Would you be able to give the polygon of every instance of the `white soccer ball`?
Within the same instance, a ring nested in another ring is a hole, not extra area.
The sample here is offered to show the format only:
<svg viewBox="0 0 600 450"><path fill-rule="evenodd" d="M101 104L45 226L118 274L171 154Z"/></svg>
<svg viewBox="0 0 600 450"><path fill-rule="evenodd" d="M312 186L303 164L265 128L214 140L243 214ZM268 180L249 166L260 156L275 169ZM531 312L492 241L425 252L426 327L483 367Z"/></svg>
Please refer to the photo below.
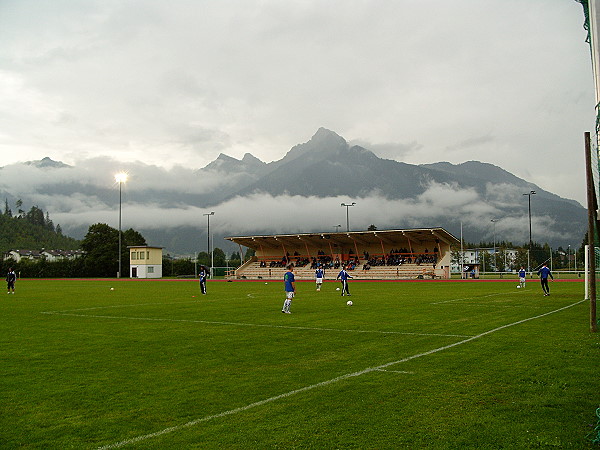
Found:
<svg viewBox="0 0 600 450"><path fill-rule="evenodd" d="M109 289L112 291L115 289L112 287Z"/></svg>
<svg viewBox="0 0 600 450"><path fill-rule="evenodd" d="M517 288L521 288L521 286L519 285L517 285Z"/></svg>
<svg viewBox="0 0 600 450"><path fill-rule="evenodd" d="M341 289L338 287L337 286L336 291L339 291Z"/></svg>
<svg viewBox="0 0 600 450"><path fill-rule="evenodd" d="M269 283L265 282L265 286L266 285Z"/></svg>
<svg viewBox="0 0 600 450"><path fill-rule="evenodd" d="M347 306L352 306L353 304L354 303L350 300L348 301L347 302Z"/></svg>

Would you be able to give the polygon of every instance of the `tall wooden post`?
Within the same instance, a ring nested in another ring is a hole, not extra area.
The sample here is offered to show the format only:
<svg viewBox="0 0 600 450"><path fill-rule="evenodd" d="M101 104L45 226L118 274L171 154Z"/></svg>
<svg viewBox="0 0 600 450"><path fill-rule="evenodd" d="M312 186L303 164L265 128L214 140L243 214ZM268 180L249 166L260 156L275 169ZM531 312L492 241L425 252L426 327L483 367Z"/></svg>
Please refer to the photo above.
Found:
<svg viewBox="0 0 600 450"><path fill-rule="evenodd" d="M597 217L597 202L593 178L591 154L591 145L590 132L585 132L584 136L585 142L586 175L587 185L588 222L589 272L590 270L589 279L590 315L590 332L597 332L596 305L596 282L595 247L595 229Z"/></svg>

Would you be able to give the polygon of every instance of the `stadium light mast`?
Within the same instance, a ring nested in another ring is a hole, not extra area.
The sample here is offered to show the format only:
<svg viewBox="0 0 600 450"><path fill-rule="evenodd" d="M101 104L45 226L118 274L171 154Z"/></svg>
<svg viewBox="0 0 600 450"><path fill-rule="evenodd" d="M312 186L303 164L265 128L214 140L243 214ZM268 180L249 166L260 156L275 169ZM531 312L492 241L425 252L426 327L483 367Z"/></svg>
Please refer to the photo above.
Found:
<svg viewBox="0 0 600 450"><path fill-rule="evenodd" d="M343 207L346 207L347 212L346 217L347 215L347 232L351 231L350 230L349 225L349 207L355 206L357 204L354 202L350 203L352 204L341 203L342 208Z"/></svg>
<svg viewBox="0 0 600 450"><path fill-rule="evenodd" d="M524 196L528 196L528 206L529 226L529 245L530 251L532 248L532 235L531 214L531 195L535 195L537 193L536 192L532 190L528 193L523 194Z"/></svg>
<svg viewBox="0 0 600 450"><path fill-rule="evenodd" d="M119 233L118 240L118 267L117 278L121 278L122 262L122 253L121 255L122 245L121 229L122 221L122 184L127 181L127 173L122 172L115 175L115 180L119 185L119 209L118 232Z"/></svg>
<svg viewBox="0 0 600 450"><path fill-rule="evenodd" d="M496 221L497 223L498 219L491 219L491 221L494 225L494 242L493 246L494 252L494 271L498 272L497 271L497 264L496 245Z"/></svg>
<svg viewBox="0 0 600 450"><path fill-rule="evenodd" d="M214 215L214 211L211 211L213 212L202 214L207 217L207 253L210 257L211 264L210 271L210 275L212 279L212 254L210 244L210 217Z"/></svg>

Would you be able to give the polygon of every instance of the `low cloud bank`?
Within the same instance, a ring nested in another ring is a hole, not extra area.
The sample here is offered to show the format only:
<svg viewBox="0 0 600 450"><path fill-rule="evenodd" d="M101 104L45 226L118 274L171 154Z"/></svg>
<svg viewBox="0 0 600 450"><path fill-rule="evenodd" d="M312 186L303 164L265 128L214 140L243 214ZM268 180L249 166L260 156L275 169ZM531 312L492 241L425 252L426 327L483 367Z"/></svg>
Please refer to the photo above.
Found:
<svg viewBox="0 0 600 450"><path fill-rule="evenodd" d="M124 228L171 231L184 227L197 227L200 233L205 233L207 219L202 215L213 210L216 214L211 217L211 230L222 236L238 236L252 234L279 234L334 231L339 223L342 231L346 229L346 208L340 205L354 200L357 204L348 211L351 230L366 230L372 223L379 229L392 229L434 227L443 226L458 236L461 221L464 228L490 241L511 241L516 244L527 242L529 228L527 214L507 218L501 210L507 205L506 190L501 186L496 189L490 185L490 191L505 192L496 199L483 198L473 190L449 185L432 183L423 194L414 199L389 200L377 195L356 199L339 196L323 198L257 193L243 197L237 197L210 207L200 207L189 205L167 208L155 203L142 204L125 202L122 207ZM66 231L87 226L92 223L105 222L115 227L118 222L118 209L84 197L70 198L74 206L71 210L53 214L52 219ZM531 218L534 230L544 230L544 235L533 240L576 239L580 237L552 231L554 220L547 216L536 216ZM495 233L491 218L499 218L495 225ZM465 233L465 239L472 240L469 235Z"/></svg>

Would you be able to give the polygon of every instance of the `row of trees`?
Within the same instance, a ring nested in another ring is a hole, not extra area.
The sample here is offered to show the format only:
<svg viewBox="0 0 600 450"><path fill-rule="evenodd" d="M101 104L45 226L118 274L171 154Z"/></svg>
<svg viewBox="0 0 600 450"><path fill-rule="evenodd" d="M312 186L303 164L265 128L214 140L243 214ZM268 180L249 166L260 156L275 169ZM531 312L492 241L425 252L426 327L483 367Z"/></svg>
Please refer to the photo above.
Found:
<svg viewBox="0 0 600 450"><path fill-rule="evenodd" d="M85 252L83 256L71 260L49 261L43 258L36 260L22 260L18 262L10 260L0 262L0 270L6 273L11 267L23 277L115 277L119 267L119 231L106 224L99 223L90 226L87 233L82 241L73 241L77 244L72 248L79 248ZM174 258L169 255L163 256L163 276L184 276L195 275L197 267L201 265L211 267L211 255L206 252L200 252L196 258ZM123 277L128 277L130 271L128 246L140 246L147 245L145 238L136 230L130 228L121 232L121 273ZM240 253L234 252L229 259L221 248L214 248L212 258L215 267L238 267L241 263ZM41 240L36 243L22 248L37 248L40 242L49 242ZM252 257L252 251L246 252L246 258Z"/></svg>
<svg viewBox="0 0 600 450"><path fill-rule="evenodd" d="M44 258L36 260L23 259L18 263L12 260L2 261L2 269L5 274L10 266L23 277L113 277L117 275L119 255L118 249L119 231L105 224L98 223L89 227L88 232L82 241L78 242L75 248L79 248L85 252L83 256L72 259L65 259L57 261L49 261ZM121 252L122 270L125 274L129 272L129 256L128 245L146 245L146 240L140 233L130 228L121 234L122 248ZM36 248L39 244L39 240L37 245L27 248Z"/></svg>
<svg viewBox="0 0 600 450"><path fill-rule="evenodd" d="M26 212L22 209L23 203L21 199L18 199L15 204L17 210L17 214L13 215L13 211L10 207L7 199L5 199L5 206L3 215L8 218L20 219L24 220L33 225L36 225L55 232L55 228L53 222L50 218L48 212L44 213L44 211L37 206L32 206L30 210ZM57 225L56 230L60 235L62 232L59 225Z"/></svg>
<svg viewBox="0 0 600 450"><path fill-rule="evenodd" d="M500 272L515 271L521 267L535 269L545 262L554 269L582 270L584 265L584 249L587 242L587 234L579 248L566 248L560 247L553 249L547 244L532 243L534 245L515 246L510 242L499 242L495 243L496 253L486 251L493 248L493 244L486 242L480 242L479 244L463 243L463 250L481 249L478 253L480 270L490 272L495 271ZM460 248L452 248L452 262L459 265L461 260Z"/></svg>
<svg viewBox="0 0 600 450"><path fill-rule="evenodd" d="M14 215L6 200L4 214L0 214L0 252L3 254L12 249L40 249L40 244L45 248L51 249L74 250L80 248L80 241L67 236L63 235L59 224L55 227L48 213L36 206L32 206L28 212L23 211L21 200L17 201L18 209L18 214Z"/></svg>
<svg viewBox="0 0 600 450"><path fill-rule="evenodd" d="M208 267L214 267L213 273L218 276L224 275L227 268L236 268L240 266L242 262L239 252L233 252L228 258L223 250L217 247L213 251L212 262L210 253L206 252L201 252L197 254L195 260L193 257L181 258L174 258L167 254L163 258L163 276L168 277L188 276L196 273L197 268L202 265ZM256 253L253 249L247 249L244 258L245 262L249 259Z"/></svg>

